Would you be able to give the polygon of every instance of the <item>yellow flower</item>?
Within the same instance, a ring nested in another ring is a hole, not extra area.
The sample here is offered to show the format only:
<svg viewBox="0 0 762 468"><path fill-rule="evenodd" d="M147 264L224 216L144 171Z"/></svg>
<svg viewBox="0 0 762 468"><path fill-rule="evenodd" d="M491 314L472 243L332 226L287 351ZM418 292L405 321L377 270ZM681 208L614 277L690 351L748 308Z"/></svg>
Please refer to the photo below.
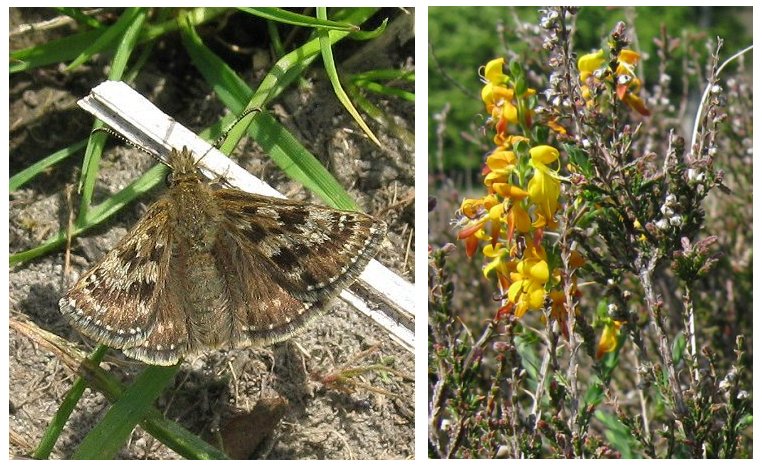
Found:
<svg viewBox="0 0 762 468"><path fill-rule="evenodd" d="M486 216L466 226L465 228L458 232L457 238L464 241L466 249L467 256L472 257L478 247L479 239L486 235L483 231L483 229L488 220Z"/></svg>
<svg viewBox="0 0 762 468"><path fill-rule="evenodd" d="M561 178L555 170L550 169L547 165L559 159L559 151L549 145L541 145L530 149L531 160L530 164L535 170L533 176L529 182L527 189L531 200L537 207L537 213L538 218L534 225L537 228L545 226L554 227L556 223L554 217L556 211L558 207L558 199L560 195L560 182Z"/></svg>
<svg viewBox="0 0 762 468"><path fill-rule="evenodd" d="M553 290L548 295L551 300L551 315L558 323L564 337L568 338L567 316L566 303L566 297L563 290ZM575 293L576 291L576 282L575 284Z"/></svg>
<svg viewBox="0 0 762 468"><path fill-rule="evenodd" d="M484 76L485 80L489 83L498 84L502 84L506 82L507 76L503 72L504 58L497 58L488 62L485 66L484 72Z"/></svg>
<svg viewBox="0 0 762 468"><path fill-rule="evenodd" d="M558 118L554 118L545 122L545 125L555 132L562 135L566 135L567 134L567 130L561 125L557 122Z"/></svg>
<svg viewBox="0 0 762 468"><path fill-rule="evenodd" d="M641 84L635 73L635 68L640 58L640 54L630 49L624 49L619 52L617 69L614 74L616 94L619 99L631 108L643 115L650 115L650 111L646 107L644 102L637 94L640 89ZM592 106L590 91L587 85L588 80L595 72L603 67L606 61L602 50L598 50L592 53L584 55L578 59L578 68L580 72L581 89L583 98L587 101L588 106Z"/></svg>
<svg viewBox="0 0 762 468"><path fill-rule="evenodd" d="M504 197L514 200L518 201L524 199L530 194L517 186L513 185L509 183L501 183L493 183L492 188L494 192Z"/></svg>
<svg viewBox="0 0 762 468"><path fill-rule="evenodd" d="M508 77L503 72L504 59L499 58L490 61L485 67L484 72L484 78L486 83L481 92L481 96L487 111L498 125L517 122L517 110L515 106L512 102L515 96L514 90L507 87Z"/></svg>
<svg viewBox="0 0 762 468"><path fill-rule="evenodd" d="M480 209L484 206L484 201L482 198L476 199L467 199L469 198L463 200L461 204L460 211L463 215L471 219L476 217Z"/></svg>
<svg viewBox="0 0 762 468"><path fill-rule="evenodd" d="M600 338L596 354L596 358L599 359L604 355L615 350L617 346L620 330L624 322L614 320L610 320L605 325Z"/></svg>
<svg viewBox="0 0 762 468"><path fill-rule="evenodd" d="M515 229L522 233L529 233L531 223L529 215L525 209L520 204L513 204L508 216L507 222L509 231L513 231Z"/></svg>
<svg viewBox="0 0 762 468"><path fill-rule="evenodd" d="M464 199L461 205L460 212L467 218L472 220L458 233L457 238L465 241L466 252L469 257L472 257L478 246L479 240L489 240L490 236L483 230L486 224L490 219L490 213L495 206L500 207L500 202L495 195L488 195L478 199Z"/></svg>
<svg viewBox="0 0 762 468"><path fill-rule="evenodd" d="M518 163L518 159L513 151L508 151L499 148L487 157L485 170L488 170L484 179L484 183L492 192L515 201L520 201L527 197L529 193L512 183L511 176L515 169Z"/></svg>
<svg viewBox="0 0 762 468"><path fill-rule="evenodd" d="M516 266L516 272L510 274L512 282L508 290L508 300L515 305L514 314L520 318L527 310L541 308L545 299L545 285L549 277L549 271L545 253L541 248L536 248L533 244L529 244L525 250L523 258Z"/></svg>
<svg viewBox="0 0 762 468"><path fill-rule="evenodd" d="M493 259L483 267L483 273L486 278L494 271L500 278L508 279L516 267L516 261L511 259L509 250L501 243L497 243L495 246L487 245L483 248L483 253L485 257Z"/></svg>
<svg viewBox="0 0 762 468"><path fill-rule="evenodd" d="M634 51L627 49L623 49L620 53L618 57L619 62L616 73L617 79L617 85L616 90L618 98L630 107L643 115L650 116L650 112L646 107L644 101L636 94L640 91L641 84L635 73L635 68L640 58L640 54Z"/></svg>
<svg viewBox="0 0 762 468"><path fill-rule="evenodd" d="M518 111L513 102L515 95L514 90L503 85L499 85L492 83L488 83L483 87L481 95L487 111L490 115L495 123L498 133L502 133L509 122L514 124L518 122Z"/></svg>
<svg viewBox="0 0 762 468"><path fill-rule="evenodd" d="M530 140L524 136L514 135L508 135L504 133L497 133L493 140L496 145L500 147L509 148L513 148L515 144L524 141L528 143Z"/></svg>
<svg viewBox="0 0 762 468"><path fill-rule="evenodd" d="M618 59L617 75L628 74L634 76L634 68L637 64L640 58L640 54L632 50L624 49L619 52Z"/></svg>
<svg viewBox="0 0 762 468"><path fill-rule="evenodd" d="M515 152L498 149L489 155L486 160L486 166L489 171L485 176L484 183L487 187L492 187L493 184L500 182L505 183L509 181L511 174L514 170L518 161Z"/></svg>
<svg viewBox="0 0 762 468"><path fill-rule="evenodd" d="M581 56L578 61L578 68L580 72L580 80L584 83L597 69L601 68L605 61L603 50L597 50L595 52Z"/></svg>

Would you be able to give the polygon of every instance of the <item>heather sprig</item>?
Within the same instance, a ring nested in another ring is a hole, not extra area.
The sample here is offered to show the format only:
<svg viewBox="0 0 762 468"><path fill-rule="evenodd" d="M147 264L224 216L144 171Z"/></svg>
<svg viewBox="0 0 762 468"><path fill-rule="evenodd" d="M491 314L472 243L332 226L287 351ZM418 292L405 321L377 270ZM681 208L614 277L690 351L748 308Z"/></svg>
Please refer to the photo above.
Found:
<svg viewBox="0 0 762 468"><path fill-rule="evenodd" d="M750 78L741 73L721 78L720 41L706 45L711 52L704 77L700 76L695 37L672 38L664 27L656 39L656 58L640 52L635 31L620 21L594 50L574 46L578 8L556 7L541 9L538 24L517 26L514 33L533 35L523 43L534 50L491 60L480 69L485 115L482 128L491 148L482 157L481 187L460 200L454 223L462 251L450 244L443 250L432 247L433 269L430 312L431 371L430 455L440 457L721 457L750 455L750 360L743 335L751 330L738 308L746 302L732 296L724 308L716 293L751 294L751 257L738 250L739 242L751 249L750 230L726 231L718 219L733 223L750 216L750 171L742 170L751 142ZM691 135L682 134L687 98L696 82L705 90ZM645 61L658 59L659 80L650 83L643 71ZM681 53L684 76L673 76L667 63ZM486 310L476 305L479 297L491 299ZM474 263L481 265L481 275L468 276ZM743 52L733 56L743 70ZM674 81L683 86L675 98Z"/></svg>

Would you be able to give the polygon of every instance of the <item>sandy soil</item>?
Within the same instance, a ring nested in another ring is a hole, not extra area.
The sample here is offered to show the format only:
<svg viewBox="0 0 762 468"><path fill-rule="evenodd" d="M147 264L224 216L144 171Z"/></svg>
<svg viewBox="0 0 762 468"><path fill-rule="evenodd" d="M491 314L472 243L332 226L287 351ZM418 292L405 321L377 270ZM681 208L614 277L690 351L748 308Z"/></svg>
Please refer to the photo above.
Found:
<svg viewBox="0 0 762 468"><path fill-rule="evenodd" d="M253 453L253 457L278 459L337 458L372 459L413 457L413 358L364 317L339 301L303 333L286 342L264 349L221 350L185 363L156 405L165 415L207 439L214 429L233 435L252 425L269 429L263 444L243 440L243 453ZM310 83L290 89L269 109L331 170L367 213L380 215L390 225L388 241L377 259L412 282L414 256L412 251L414 160L413 149L371 122L386 149L374 147L338 105L319 67L313 66ZM93 120L74 103L105 78L105 57L71 73L58 66L10 76L10 169L11 175L56 150L86 138ZM64 275L64 253L61 249L10 269L10 321L29 321L88 350L91 346L66 323L56 307L66 285L115 245L163 189L159 189L73 242L71 274ZM9 346L10 370L10 457L29 457L76 375L53 354L11 327ZM218 119L224 110L187 59L177 36L160 40L134 86L166 112L191 129L200 129ZM10 196L10 252L19 252L40 244L65 226L69 211L65 194L68 187L77 185L81 152L39 176ZM125 186L154 164L149 157L113 141L102 162L96 190L96 203ZM370 59L360 44L348 48L337 60L355 71L413 63L413 18L391 8L383 14L407 23L408 36L383 44L384 49ZM110 406L102 395L86 390L51 457L68 458L91 427L103 416ZM243 166L292 198L319 202L291 181L253 144L246 144L235 153ZM120 454L120 458L178 459L177 455L138 427ZM377 364L383 360L400 374L368 372L357 379L361 385L346 390L327 385L326 376L349 366ZM412 103L368 96L412 134L415 114ZM253 58L238 56L241 74L254 85L269 66L251 64L269 58L267 44L253 43ZM107 359L109 371L127 385L143 367L113 351ZM66 28L11 37L11 50L69 33ZM11 31L20 24L52 17L56 12L41 10L11 10ZM212 36L229 38L230 28L241 28L238 16ZM269 404L272 411L252 411L258 402ZM253 421L241 416L253 412Z"/></svg>

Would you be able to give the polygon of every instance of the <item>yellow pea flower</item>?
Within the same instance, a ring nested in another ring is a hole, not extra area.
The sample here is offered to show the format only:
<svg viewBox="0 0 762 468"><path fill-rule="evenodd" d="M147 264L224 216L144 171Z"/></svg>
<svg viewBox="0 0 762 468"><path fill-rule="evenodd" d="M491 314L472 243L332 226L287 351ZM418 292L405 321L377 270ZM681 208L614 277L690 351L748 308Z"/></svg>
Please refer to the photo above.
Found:
<svg viewBox="0 0 762 468"><path fill-rule="evenodd" d="M555 170L550 169L547 165L558 160L559 156L558 150L548 145L542 145L530 149L530 153L531 159L530 164L535 170L533 175L528 184L527 190L532 201L537 207L537 213L538 218L534 225L536 227L540 227L547 226L552 227L556 224L554 218L555 213L558 208L558 200L560 196L560 182L561 178Z"/></svg>
<svg viewBox="0 0 762 468"><path fill-rule="evenodd" d="M621 327L625 323L623 322L614 320L610 320L604 327L597 347L596 358L600 359L606 354L615 350L617 345Z"/></svg>
<svg viewBox="0 0 762 468"><path fill-rule="evenodd" d="M536 248L533 244L529 244L524 253L524 259L519 262L516 266L516 272L511 274L512 283L508 290L508 300L515 304L514 314L520 318L528 309L536 309L542 307L545 299L545 284L548 280L549 276L549 271L545 253L541 248Z"/></svg>

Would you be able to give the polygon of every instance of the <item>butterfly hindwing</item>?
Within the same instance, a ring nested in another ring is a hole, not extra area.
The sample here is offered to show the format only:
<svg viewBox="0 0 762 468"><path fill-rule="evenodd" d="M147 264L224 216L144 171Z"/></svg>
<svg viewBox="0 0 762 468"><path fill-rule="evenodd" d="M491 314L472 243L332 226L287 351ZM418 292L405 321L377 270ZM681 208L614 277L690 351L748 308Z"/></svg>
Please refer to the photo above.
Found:
<svg viewBox="0 0 762 468"><path fill-rule="evenodd" d="M123 353L127 356L154 365L174 365L189 351L189 335L187 326L188 322L187 311L184 307L182 298L177 296L179 289L171 286L178 281L179 272L170 265L165 283L168 287L163 288L156 299L154 325L145 340L135 345L123 348Z"/></svg>
<svg viewBox="0 0 762 468"><path fill-rule="evenodd" d="M317 315L318 307L324 302L306 303L293 295L286 287L282 278L272 262L257 251L240 244L237 235L226 231L221 237L215 250L218 268L227 281L229 302L227 312L221 319L220 327L232 326L230 342L235 345L253 345L262 346L286 339L304 326Z"/></svg>

